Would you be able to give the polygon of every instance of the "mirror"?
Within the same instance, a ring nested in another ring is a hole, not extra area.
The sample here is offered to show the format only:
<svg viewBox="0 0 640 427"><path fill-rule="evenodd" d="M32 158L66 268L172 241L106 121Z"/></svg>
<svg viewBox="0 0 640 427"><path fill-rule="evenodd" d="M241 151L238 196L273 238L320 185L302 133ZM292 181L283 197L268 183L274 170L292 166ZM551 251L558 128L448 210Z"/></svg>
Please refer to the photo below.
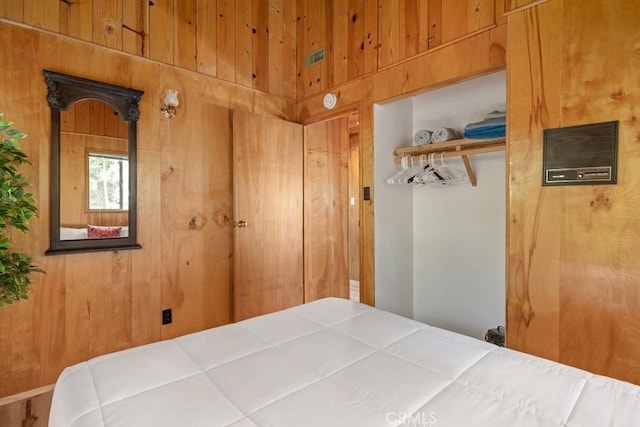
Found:
<svg viewBox="0 0 640 427"><path fill-rule="evenodd" d="M50 248L44 253L50 255L81 252L132 249L141 248L136 239L136 166L137 122L139 115L138 103L144 92L44 70L44 75L48 90L47 100L51 111Z"/></svg>

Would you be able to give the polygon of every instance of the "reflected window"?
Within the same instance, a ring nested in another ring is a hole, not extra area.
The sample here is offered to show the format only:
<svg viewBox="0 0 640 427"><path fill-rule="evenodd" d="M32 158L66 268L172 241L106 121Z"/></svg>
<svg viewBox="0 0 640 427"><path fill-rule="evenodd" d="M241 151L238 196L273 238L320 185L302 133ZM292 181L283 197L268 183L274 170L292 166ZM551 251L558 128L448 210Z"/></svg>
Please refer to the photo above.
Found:
<svg viewBox="0 0 640 427"><path fill-rule="evenodd" d="M129 208L128 204L129 198L128 190L129 176L129 163L127 154L119 155L120 154L97 153L89 152L88 157L89 208L89 210L118 210L125 211Z"/></svg>

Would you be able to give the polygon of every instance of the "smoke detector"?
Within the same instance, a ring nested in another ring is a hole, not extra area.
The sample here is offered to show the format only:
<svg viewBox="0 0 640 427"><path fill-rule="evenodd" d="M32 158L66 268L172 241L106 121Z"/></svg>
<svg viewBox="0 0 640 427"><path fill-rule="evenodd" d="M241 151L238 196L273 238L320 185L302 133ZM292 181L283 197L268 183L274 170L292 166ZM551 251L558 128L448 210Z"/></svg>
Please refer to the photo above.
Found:
<svg viewBox="0 0 640 427"><path fill-rule="evenodd" d="M336 106L337 102L337 96L333 93L328 93L324 96L323 101L323 106L327 109L332 109Z"/></svg>

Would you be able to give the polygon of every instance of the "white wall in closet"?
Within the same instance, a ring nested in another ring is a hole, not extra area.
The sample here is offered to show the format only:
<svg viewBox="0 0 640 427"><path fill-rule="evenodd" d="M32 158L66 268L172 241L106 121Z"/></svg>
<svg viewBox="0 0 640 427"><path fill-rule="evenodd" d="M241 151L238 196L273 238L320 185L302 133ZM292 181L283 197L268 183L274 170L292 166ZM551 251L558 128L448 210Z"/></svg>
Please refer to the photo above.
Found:
<svg viewBox="0 0 640 427"><path fill-rule="evenodd" d="M390 104L374 106L374 179L375 191L373 197L375 217L375 298L377 307L408 317L413 317L413 189L408 186L393 186L386 183L386 178L396 172L399 167L393 163L393 151L395 147L411 144L412 136L413 99L408 98Z"/></svg>
<svg viewBox="0 0 640 427"><path fill-rule="evenodd" d="M505 152L469 156L477 177L477 188L465 183L450 185L431 184L413 189L413 290L414 318L429 324L479 338L483 337L487 329L505 324L505 287L506 211ZM467 123L479 121L490 111L496 109L504 110L506 102L506 72L499 72L432 91L415 97L413 113L413 130L432 129L443 126L462 131ZM460 159L445 159L448 165L465 170Z"/></svg>

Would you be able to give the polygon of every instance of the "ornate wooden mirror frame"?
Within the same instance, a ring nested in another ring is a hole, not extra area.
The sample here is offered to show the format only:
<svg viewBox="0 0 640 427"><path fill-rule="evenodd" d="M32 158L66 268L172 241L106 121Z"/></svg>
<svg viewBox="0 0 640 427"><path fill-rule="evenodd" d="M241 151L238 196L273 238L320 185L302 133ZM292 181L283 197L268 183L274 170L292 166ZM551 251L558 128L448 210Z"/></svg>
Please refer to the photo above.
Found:
<svg viewBox="0 0 640 427"><path fill-rule="evenodd" d="M44 254L49 255L84 252L134 249L141 248L136 239L137 221L136 209L137 169L137 121L139 117L139 101L144 92L137 90L99 82L44 70L44 78L48 88L47 100L51 111L51 151L50 184L50 247ZM128 208L128 237L68 240L61 240L61 206L60 189L61 164L60 160L61 111L65 111L75 103L87 99L102 101L111 106L128 125L129 201Z"/></svg>

